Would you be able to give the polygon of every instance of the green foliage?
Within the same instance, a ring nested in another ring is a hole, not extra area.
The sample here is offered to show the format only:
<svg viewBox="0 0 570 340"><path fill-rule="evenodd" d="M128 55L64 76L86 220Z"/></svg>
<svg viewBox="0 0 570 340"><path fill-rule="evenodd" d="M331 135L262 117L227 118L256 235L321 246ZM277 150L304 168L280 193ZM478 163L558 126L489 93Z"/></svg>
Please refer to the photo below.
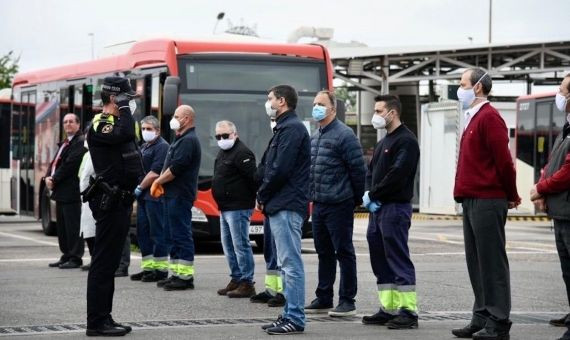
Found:
<svg viewBox="0 0 570 340"><path fill-rule="evenodd" d="M5 55L0 57L0 89L5 88L10 88L12 84L12 79L14 75L18 72L18 66L19 58L14 58L12 50Z"/></svg>
<svg viewBox="0 0 570 340"><path fill-rule="evenodd" d="M347 111L352 111L356 103L356 96L354 92L349 92L347 88L348 87L339 87L335 88L335 95L337 99L341 100L345 103Z"/></svg>

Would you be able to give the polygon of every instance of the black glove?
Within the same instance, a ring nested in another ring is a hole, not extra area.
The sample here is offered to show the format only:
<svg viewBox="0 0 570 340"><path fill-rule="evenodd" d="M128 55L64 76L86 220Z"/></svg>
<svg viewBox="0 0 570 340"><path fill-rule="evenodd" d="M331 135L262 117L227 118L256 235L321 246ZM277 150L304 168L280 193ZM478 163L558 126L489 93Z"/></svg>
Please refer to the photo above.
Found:
<svg viewBox="0 0 570 340"><path fill-rule="evenodd" d="M122 93L115 97L115 103L117 106L119 110L120 110L125 107L129 109L129 113L130 111L129 103L130 99L126 94Z"/></svg>

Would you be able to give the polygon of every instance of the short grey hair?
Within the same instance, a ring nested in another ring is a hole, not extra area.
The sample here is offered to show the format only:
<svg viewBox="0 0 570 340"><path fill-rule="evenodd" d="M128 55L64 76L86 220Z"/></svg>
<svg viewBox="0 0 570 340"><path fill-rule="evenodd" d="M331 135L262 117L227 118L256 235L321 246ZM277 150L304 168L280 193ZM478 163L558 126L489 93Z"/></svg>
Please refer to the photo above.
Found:
<svg viewBox="0 0 570 340"><path fill-rule="evenodd" d="M151 115L147 116L145 116L141 121L141 125L146 123L152 125L154 129L160 131L160 126L159 122L157 118Z"/></svg>
<svg viewBox="0 0 570 340"><path fill-rule="evenodd" d="M470 80L472 86L473 86L478 82L482 84L483 94L487 96L490 92L492 88L492 78L486 71L481 68L469 68L464 72L471 71Z"/></svg>
<svg viewBox="0 0 570 340"><path fill-rule="evenodd" d="M237 133L237 129L234 123L228 120L221 120L223 121L218 121L216 124L215 129L217 129L223 126L227 126L229 127L231 132L233 133Z"/></svg>

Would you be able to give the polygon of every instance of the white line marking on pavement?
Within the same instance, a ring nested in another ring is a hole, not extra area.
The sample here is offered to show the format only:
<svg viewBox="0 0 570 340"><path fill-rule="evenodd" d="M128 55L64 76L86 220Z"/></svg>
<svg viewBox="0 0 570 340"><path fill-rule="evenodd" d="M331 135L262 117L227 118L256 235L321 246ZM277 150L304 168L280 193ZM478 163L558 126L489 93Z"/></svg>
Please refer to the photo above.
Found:
<svg viewBox="0 0 570 340"><path fill-rule="evenodd" d="M12 234L4 232L0 232L0 236L3 236L15 238L29 241L34 242L40 244L54 246L58 246L58 243L54 242L45 241L32 238L19 235Z"/></svg>

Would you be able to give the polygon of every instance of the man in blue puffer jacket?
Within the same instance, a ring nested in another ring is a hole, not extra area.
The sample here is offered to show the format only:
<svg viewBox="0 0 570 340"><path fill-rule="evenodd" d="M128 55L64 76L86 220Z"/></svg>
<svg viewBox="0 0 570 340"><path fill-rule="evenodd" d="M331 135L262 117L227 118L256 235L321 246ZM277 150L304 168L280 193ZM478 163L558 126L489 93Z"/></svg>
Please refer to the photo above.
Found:
<svg viewBox="0 0 570 340"><path fill-rule="evenodd" d="M356 314L355 301L357 290L356 257L352 240L354 220L354 207L360 205L364 189L366 170L361 146L353 131L347 126L336 118L336 101L333 93L321 90L314 99L312 116L320 124L319 130L311 137L310 193L313 202L312 221L314 244L319 257L318 274L318 284L315 292L316 298L305 309L306 313L324 313L328 312L329 316L350 316ZM336 263L338 259L340 269L339 303L334 310L330 310L333 306L333 291L336 274Z"/></svg>

